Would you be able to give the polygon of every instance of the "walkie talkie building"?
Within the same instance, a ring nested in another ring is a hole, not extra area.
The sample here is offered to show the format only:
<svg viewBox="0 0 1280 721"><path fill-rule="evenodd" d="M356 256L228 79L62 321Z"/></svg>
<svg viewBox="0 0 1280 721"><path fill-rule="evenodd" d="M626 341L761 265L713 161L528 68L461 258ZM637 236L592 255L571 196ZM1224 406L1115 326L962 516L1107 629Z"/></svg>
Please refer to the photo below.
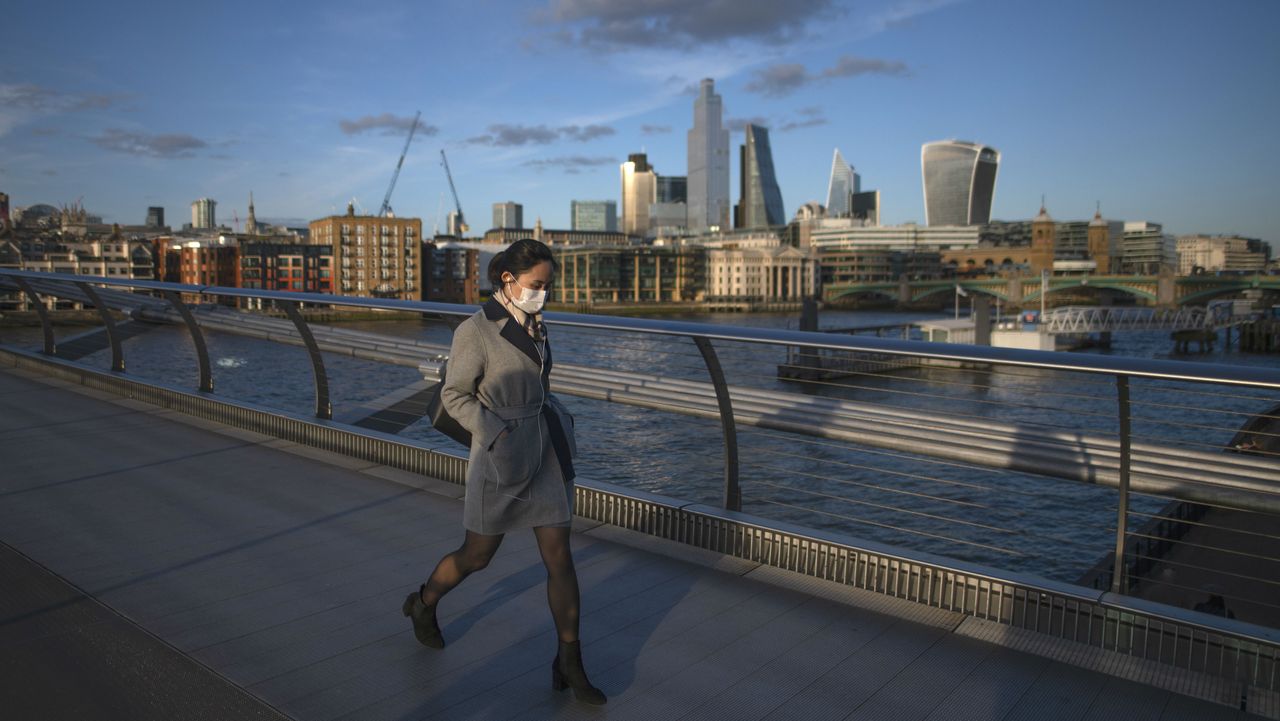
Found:
<svg viewBox="0 0 1280 721"><path fill-rule="evenodd" d="M1000 156L994 148L969 141L946 140L927 143L923 146L921 156L926 224L930 226L953 225L975 225L989 223Z"/></svg>

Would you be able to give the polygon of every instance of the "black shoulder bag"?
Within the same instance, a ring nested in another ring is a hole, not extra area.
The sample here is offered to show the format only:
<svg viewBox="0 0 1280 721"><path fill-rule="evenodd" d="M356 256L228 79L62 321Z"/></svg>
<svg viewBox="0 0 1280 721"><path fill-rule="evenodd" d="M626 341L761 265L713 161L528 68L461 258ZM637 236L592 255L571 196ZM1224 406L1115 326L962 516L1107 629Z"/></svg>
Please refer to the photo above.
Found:
<svg viewBox="0 0 1280 721"><path fill-rule="evenodd" d="M427 416L436 430L455 441L469 448L472 441L471 433L449 415L442 402L441 393L445 381L447 362L442 362L439 374L441 381L432 387L427 403Z"/></svg>

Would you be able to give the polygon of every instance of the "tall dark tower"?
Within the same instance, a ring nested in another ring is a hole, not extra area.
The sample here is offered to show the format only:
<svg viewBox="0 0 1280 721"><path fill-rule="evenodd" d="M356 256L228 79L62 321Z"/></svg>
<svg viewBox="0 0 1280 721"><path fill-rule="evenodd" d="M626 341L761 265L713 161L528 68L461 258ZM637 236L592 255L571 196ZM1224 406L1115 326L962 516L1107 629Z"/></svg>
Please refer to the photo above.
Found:
<svg viewBox="0 0 1280 721"><path fill-rule="evenodd" d="M787 221L779 187L776 180L767 128L748 123L745 129L746 141L740 148L740 200L735 209L735 228L762 228L785 225Z"/></svg>
<svg viewBox="0 0 1280 721"><path fill-rule="evenodd" d="M252 192L250 190L248 210L248 216L246 222L246 233L253 235L257 235L257 226Z"/></svg>

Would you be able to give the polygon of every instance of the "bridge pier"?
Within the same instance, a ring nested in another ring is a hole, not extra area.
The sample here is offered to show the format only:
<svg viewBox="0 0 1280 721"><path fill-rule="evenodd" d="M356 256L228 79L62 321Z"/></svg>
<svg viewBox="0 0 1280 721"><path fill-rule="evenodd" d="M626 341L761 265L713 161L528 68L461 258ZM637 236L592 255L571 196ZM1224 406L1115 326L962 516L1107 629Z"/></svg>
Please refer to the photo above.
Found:
<svg viewBox="0 0 1280 721"><path fill-rule="evenodd" d="M1006 295L1008 299L1007 304L1011 310L1015 309L1020 310L1022 306L1023 298L1023 278L1019 277L1015 277L1009 279L1006 285Z"/></svg>
<svg viewBox="0 0 1280 721"><path fill-rule="evenodd" d="M1157 277L1157 305L1164 306L1173 306L1176 302L1176 279L1171 268L1163 267L1160 271Z"/></svg>

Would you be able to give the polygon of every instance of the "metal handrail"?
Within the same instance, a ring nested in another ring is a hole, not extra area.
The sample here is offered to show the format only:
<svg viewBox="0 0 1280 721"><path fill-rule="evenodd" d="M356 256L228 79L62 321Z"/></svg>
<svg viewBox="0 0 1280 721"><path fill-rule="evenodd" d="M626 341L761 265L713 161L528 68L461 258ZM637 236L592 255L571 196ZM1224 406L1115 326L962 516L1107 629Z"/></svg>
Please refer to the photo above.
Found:
<svg viewBox="0 0 1280 721"><path fill-rule="evenodd" d="M871 352L908 357L1104 375L1114 380L1117 392L1120 454L1113 590L1124 590L1128 541L1128 497L1130 478L1131 419L1129 409L1129 383L1132 378L1219 384L1280 390L1280 372L1273 369L1146 359L1080 356L1046 351L969 346L864 336L836 336L816 332L749 328L690 322L548 312L545 321L560 326L691 338L700 351L719 402L725 457L724 508L739 511L741 497L736 429L728 388L710 341L747 342L777 346ZM282 302L306 343L315 373L317 418L332 418L327 381L318 348L297 310L304 303L432 314L448 318L473 315L475 307L433 302L344 297L321 294L180 284L0 269L0 282L25 289L35 302L39 300L30 290L33 281L47 292L50 285L66 283L77 289L103 312L102 301L86 284L91 283L135 289L212 296L264 299ZM116 359L112 370L123 371L117 343L113 343Z"/></svg>
<svg viewBox="0 0 1280 721"><path fill-rule="evenodd" d="M742 342L778 346L869 352L900 356L1095 374L1097 380L1114 383L1117 404L1120 490L1111 577L1103 588L1091 589L918 552L851 538L843 545L860 548L908 568L928 558L930 568L951 569L946 573L993 587L1013 583L1031 590L1024 596L1014 589L1008 599L1054 608L1070 606L1088 609L1120 609L1116 624L1138 612L1154 619L1160 633L1166 633L1165 624L1172 621L1175 634L1189 628L1204 634L1229 632L1233 650L1241 638L1272 648L1279 643L1280 631L1230 621L1117 595L1128 591L1129 558L1141 554L1142 529L1131 529L1127 504L1131 444L1129 388L1131 377L1280 390L1280 371L1269 369L968 346L954 346L896 339L736 327L702 323L547 312L546 321L557 326L690 338L704 357L725 435L726 457L724 509L680 503L680 513L696 512L722 526L713 537L727 528L747 529L758 523L740 510L735 456L730 456L730 444L737 445L737 430L732 425L735 412L751 414L753 396L726 386L722 371L717 375L711 341ZM23 271L0 270L0 287L19 287L35 300L65 288L68 297L84 303L91 294L83 291L87 283L163 293L164 298L151 298L103 289L96 294L102 303L131 310L173 312L176 293L263 299L282 302L305 342L307 323L297 312L302 303L438 315L452 326L476 312L475 306L428 302L356 298L296 292L230 288ZM831 543L832 534L772 520L764 532L772 537L782 530L798 544L819 548ZM306 343L317 375L317 417L326 418L319 385L325 377L315 337ZM47 314L42 314L46 332L46 354L52 341ZM183 319L195 338L200 337L194 321ZM131 383L127 376L110 375L120 384ZM714 412L711 393L705 393L704 403ZM870 588L883 584L884 580L866 580ZM994 617L1001 622L1013 623L997 611ZM965 612L987 617L963 605ZM217 404L217 397L200 400ZM327 433L333 424L321 424Z"/></svg>
<svg viewBox="0 0 1280 721"><path fill-rule="evenodd" d="M1280 390L1280 369L1167 360L1069 354L1047 351L947 344L869 336L836 336L819 332L754 328L682 321L555 312L545 312L544 319L548 324L597 330L610 330L811 348L885 353L899 356L1109 375L1126 375L1134 378L1235 385ZM69 282L88 282L147 290L174 290L182 293L247 298L469 317L477 308L442 302L363 298L299 292L192 285L0 269L0 276Z"/></svg>

